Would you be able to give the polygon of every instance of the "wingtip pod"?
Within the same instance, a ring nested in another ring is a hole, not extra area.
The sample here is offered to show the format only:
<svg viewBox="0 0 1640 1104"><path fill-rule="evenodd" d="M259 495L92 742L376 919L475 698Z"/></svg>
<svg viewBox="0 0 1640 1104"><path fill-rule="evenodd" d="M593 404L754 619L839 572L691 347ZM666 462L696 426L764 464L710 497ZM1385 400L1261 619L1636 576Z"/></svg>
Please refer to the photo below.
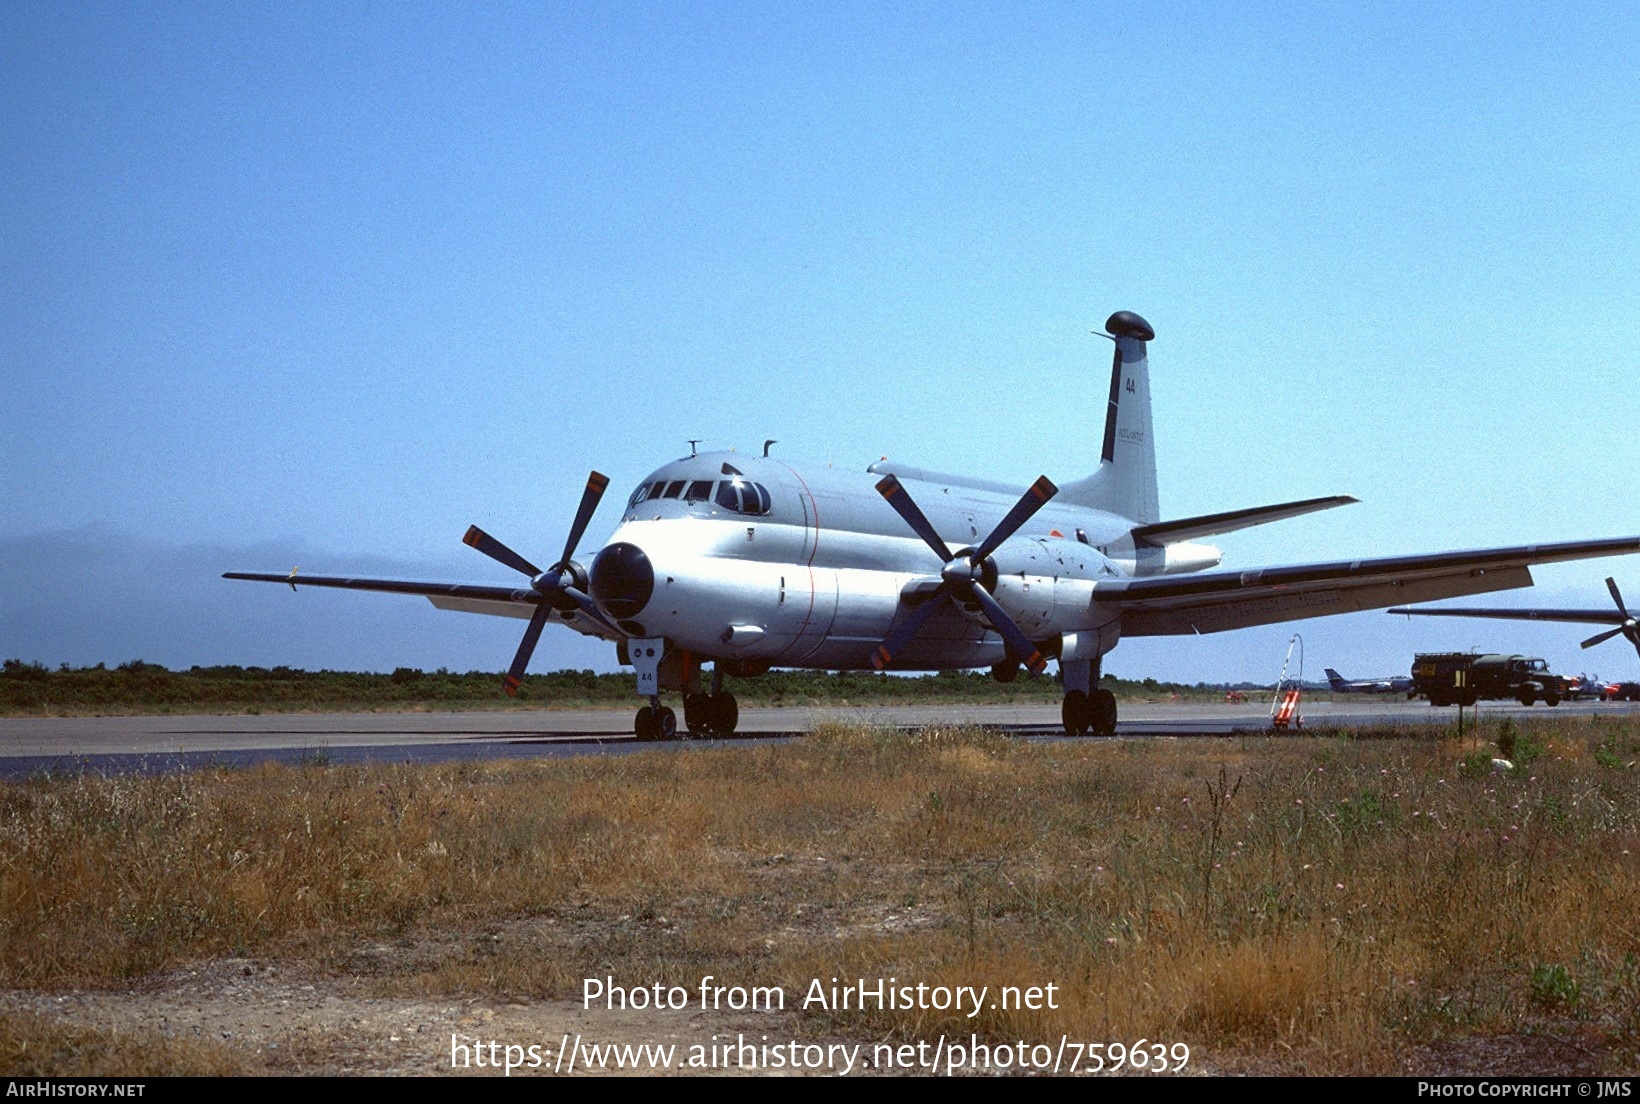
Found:
<svg viewBox="0 0 1640 1104"><path fill-rule="evenodd" d="M1128 337L1145 343L1155 338L1155 331L1145 319L1136 313L1124 310L1113 313L1107 320L1105 328L1108 333L1116 337Z"/></svg>

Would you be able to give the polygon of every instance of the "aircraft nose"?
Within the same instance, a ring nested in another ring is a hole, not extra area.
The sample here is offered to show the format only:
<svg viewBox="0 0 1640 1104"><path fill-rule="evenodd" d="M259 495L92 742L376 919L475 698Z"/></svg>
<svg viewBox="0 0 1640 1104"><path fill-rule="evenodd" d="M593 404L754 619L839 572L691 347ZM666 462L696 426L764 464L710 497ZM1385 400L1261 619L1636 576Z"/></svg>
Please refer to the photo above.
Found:
<svg viewBox="0 0 1640 1104"><path fill-rule="evenodd" d="M652 565L645 553L636 545L618 541L602 549L593 562L590 573L590 592L592 597L605 612L617 619L631 619L643 610L653 593L655 577Z"/></svg>

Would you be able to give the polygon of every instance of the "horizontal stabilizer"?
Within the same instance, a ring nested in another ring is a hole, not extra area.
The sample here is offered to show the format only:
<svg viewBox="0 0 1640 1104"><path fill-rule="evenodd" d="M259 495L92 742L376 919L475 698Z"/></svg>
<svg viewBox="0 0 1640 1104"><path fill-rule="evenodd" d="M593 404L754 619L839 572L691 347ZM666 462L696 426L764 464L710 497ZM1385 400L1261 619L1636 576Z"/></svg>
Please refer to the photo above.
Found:
<svg viewBox="0 0 1640 1104"><path fill-rule="evenodd" d="M1351 496L1339 495L1154 523L1133 529L1132 536L1136 543L1163 545L1231 532L1360 501Z"/></svg>

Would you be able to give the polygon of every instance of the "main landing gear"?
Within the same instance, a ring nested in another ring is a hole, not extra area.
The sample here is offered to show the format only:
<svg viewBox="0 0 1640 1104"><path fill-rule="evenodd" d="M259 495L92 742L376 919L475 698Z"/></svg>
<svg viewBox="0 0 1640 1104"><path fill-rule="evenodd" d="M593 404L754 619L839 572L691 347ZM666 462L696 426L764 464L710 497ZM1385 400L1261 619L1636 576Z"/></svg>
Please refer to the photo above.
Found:
<svg viewBox="0 0 1640 1104"><path fill-rule="evenodd" d="M684 709L685 723L688 733L693 736L728 736L733 734L738 724L738 705L733 693L719 691L710 694L688 693L684 695Z"/></svg>
<svg viewBox="0 0 1640 1104"><path fill-rule="evenodd" d="M1065 690L1062 707L1062 722L1068 737L1115 735L1118 711L1113 692L1098 687L1101 665L1099 660L1062 660L1060 668Z"/></svg>
<svg viewBox="0 0 1640 1104"><path fill-rule="evenodd" d="M1090 693L1073 688L1065 694L1062 707L1062 719L1066 734L1072 737L1114 735L1117 721L1117 705L1113 692L1098 688Z"/></svg>

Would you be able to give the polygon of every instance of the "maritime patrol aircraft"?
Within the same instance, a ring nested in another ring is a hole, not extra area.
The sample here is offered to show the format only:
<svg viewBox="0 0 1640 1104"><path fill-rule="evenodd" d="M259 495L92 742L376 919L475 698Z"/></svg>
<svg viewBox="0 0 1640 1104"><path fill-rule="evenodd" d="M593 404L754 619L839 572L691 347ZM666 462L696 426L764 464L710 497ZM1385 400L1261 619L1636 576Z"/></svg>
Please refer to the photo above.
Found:
<svg viewBox="0 0 1640 1104"><path fill-rule="evenodd" d="M730 451L694 454L656 468L628 495L618 527L588 565L573 558L609 480L592 472L560 557L544 570L474 525L464 542L526 577L514 587L271 573L227 573L227 578L423 595L439 608L529 620L503 686L514 694L548 622L611 641L637 675L636 735L645 739L674 738L679 724L661 693L682 691L685 729L696 734L733 733L739 708L724 679L755 676L773 667L905 671L988 667L1001 682L1056 661L1063 686L1062 719L1069 735L1112 734L1118 721L1115 697L1099 685L1102 659L1124 637L1198 634L1527 586L1532 564L1640 552L1638 537L1224 571L1219 550L1198 540L1356 501L1339 495L1164 521L1159 512L1147 350L1155 330L1135 312L1118 311L1105 322L1114 351L1099 459L1091 474L1059 488L1044 475L1028 488L883 462L854 473Z"/></svg>
<svg viewBox="0 0 1640 1104"><path fill-rule="evenodd" d="M1411 678L1407 676L1390 676L1372 679L1346 679L1332 668L1326 668L1325 673L1331 691L1335 693L1391 693L1411 691Z"/></svg>

